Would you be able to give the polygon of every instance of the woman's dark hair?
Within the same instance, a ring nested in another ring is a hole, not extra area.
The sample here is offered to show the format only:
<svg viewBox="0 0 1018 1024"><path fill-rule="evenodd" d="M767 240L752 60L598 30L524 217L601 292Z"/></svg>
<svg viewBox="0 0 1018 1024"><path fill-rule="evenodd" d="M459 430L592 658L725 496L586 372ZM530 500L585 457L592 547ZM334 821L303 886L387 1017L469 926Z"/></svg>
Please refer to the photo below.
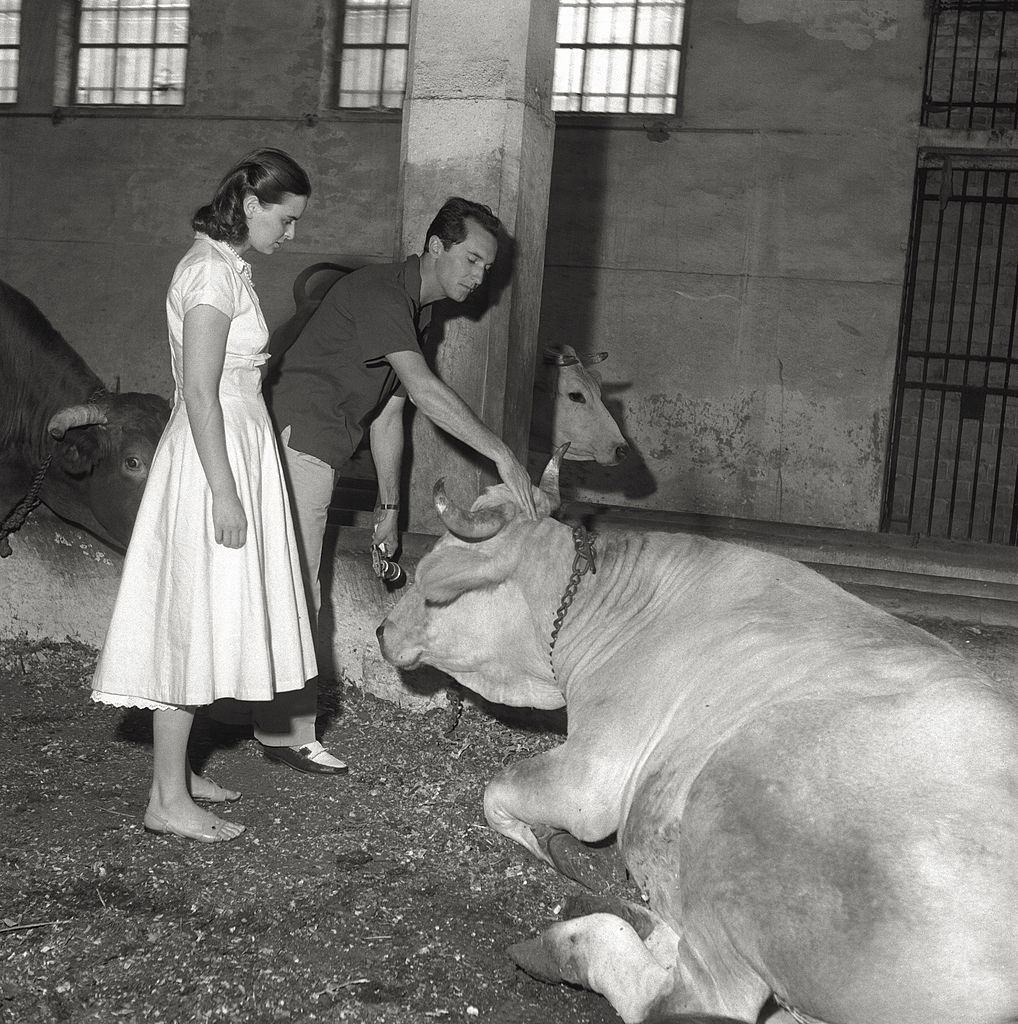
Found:
<svg viewBox="0 0 1018 1024"><path fill-rule="evenodd" d="M424 251L427 252L427 244L432 236L438 236L447 251L451 245L461 243L465 238L468 230L466 219L472 219L498 239L503 230L501 222L488 206L459 197L451 197L444 204L431 223L426 233Z"/></svg>
<svg viewBox="0 0 1018 1024"><path fill-rule="evenodd" d="M220 182L212 201L197 210L192 219L192 227L214 239L231 243L244 242L248 230L242 202L251 193L264 205L281 203L287 195L311 196L311 184L306 172L286 153L277 149L268 148L258 150L250 154L229 170Z"/></svg>

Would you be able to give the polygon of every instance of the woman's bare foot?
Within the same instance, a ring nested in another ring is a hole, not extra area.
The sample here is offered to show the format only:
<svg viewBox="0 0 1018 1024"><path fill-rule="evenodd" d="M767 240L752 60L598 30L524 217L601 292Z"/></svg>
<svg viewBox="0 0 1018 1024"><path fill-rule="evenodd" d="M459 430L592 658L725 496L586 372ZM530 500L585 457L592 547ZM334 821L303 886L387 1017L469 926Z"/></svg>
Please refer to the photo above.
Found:
<svg viewBox="0 0 1018 1024"><path fill-rule="evenodd" d="M189 788L192 799L215 803L221 803L234 802L240 799L242 793L238 791L227 789L221 786L212 779L198 775L192 771L189 776Z"/></svg>
<svg viewBox="0 0 1018 1024"><path fill-rule="evenodd" d="M245 831L246 826L235 822L226 821L188 801L188 802L168 808L159 807L150 802L144 817L144 826L146 831L157 834L170 834L205 843L227 842L236 838Z"/></svg>

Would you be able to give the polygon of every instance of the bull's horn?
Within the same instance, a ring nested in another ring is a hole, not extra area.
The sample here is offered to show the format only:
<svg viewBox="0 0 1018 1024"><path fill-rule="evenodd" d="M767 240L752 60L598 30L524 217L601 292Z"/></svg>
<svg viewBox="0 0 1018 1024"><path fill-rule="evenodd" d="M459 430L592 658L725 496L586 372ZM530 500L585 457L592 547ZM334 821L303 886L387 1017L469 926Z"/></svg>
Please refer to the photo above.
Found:
<svg viewBox="0 0 1018 1024"><path fill-rule="evenodd" d="M553 349L544 349L544 362L559 366L576 365L580 360L574 355L568 355L560 351Z"/></svg>
<svg viewBox="0 0 1018 1024"><path fill-rule="evenodd" d="M107 423L107 414L103 408L94 404L83 404L63 408L54 414L48 422L47 430L52 438L59 440L63 438L67 430L77 427Z"/></svg>
<svg viewBox="0 0 1018 1024"><path fill-rule="evenodd" d="M608 357L608 352L601 351L581 360L587 366L603 361Z"/></svg>
<svg viewBox="0 0 1018 1024"><path fill-rule="evenodd" d="M552 512L560 506L559 476L561 463L570 445L568 441L555 449L544 470L539 485L539 490L546 495L550 502L550 508Z"/></svg>
<svg viewBox="0 0 1018 1024"><path fill-rule="evenodd" d="M433 490L433 501L437 512L444 525L457 537L468 540L485 540L495 536L511 519L503 506L473 511L463 510L448 497L445 490L445 478L440 478L435 484Z"/></svg>

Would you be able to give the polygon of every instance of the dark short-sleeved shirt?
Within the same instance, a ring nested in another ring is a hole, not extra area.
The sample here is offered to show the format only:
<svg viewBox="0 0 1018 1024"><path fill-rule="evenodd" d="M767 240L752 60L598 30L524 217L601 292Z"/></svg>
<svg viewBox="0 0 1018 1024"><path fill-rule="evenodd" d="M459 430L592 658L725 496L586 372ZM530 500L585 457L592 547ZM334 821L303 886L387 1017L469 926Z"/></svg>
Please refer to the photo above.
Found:
<svg viewBox="0 0 1018 1024"><path fill-rule="evenodd" d="M393 394L406 394L386 357L389 353L421 350L422 337L431 319L431 306L420 306L420 260L412 255L404 263L368 265L342 277L331 287L283 359L281 373L271 393L272 414L279 431L290 425L289 448L314 456L339 470L359 445L369 423Z"/></svg>

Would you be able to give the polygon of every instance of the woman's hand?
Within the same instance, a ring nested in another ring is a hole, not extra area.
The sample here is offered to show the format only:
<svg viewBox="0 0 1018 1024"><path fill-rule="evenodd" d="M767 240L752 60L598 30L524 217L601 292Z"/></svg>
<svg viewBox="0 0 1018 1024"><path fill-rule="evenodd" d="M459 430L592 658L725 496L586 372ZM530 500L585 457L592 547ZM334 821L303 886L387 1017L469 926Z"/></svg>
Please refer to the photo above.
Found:
<svg viewBox="0 0 1018 1024"><path fill-rule="evenodd" d="M240 548L245 544L247 529L247 518L237 494L233 493L213 498L212 518L216 542L228 548Z"/></svg>

